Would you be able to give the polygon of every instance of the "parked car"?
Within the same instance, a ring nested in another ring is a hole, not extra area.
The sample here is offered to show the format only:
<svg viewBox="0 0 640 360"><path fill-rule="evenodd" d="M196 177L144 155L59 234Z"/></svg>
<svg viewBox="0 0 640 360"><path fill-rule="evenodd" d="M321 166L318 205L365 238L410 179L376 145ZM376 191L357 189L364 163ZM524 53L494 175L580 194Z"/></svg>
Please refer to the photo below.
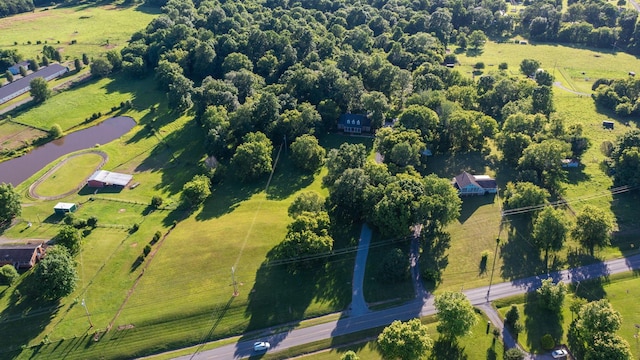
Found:
<svg viewBox="0 0 640 360"><path fill-rule="evenodd" d="M568 354L567 350L563 349L557 349L559 350L554 350L551 354L554 359L561 359L566 358L566 357Z"/></svg>
<svg viewBox="0 0 640 360"><path fill-rule="evenodd" d="M255 342L253 348L255 352L260 352L267 351L269 348L270 350L270 343L268 342Z"/></svg>

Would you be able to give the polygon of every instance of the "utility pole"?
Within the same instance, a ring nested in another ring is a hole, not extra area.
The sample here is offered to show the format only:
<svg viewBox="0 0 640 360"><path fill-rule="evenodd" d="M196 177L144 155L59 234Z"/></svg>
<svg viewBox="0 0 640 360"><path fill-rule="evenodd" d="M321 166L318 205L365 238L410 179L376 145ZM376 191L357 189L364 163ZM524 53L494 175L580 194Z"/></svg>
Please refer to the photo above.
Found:
<svg viewBox="0 0 640 360"><path fill-rule="evenodd" d="M94 328L92 327L94 326L90 317L90 313L88 311L85 300L83 297L81 304L84 308L90 325L90 328Z"/></svg>
<svg viewBox="0 0 640 360"><path fill-rule="evenodd" d="M234 288L233 296L235 297L239 295L237 284L235 277L235 267L233 267L231 268L232 280L232 284Z"/></svg>

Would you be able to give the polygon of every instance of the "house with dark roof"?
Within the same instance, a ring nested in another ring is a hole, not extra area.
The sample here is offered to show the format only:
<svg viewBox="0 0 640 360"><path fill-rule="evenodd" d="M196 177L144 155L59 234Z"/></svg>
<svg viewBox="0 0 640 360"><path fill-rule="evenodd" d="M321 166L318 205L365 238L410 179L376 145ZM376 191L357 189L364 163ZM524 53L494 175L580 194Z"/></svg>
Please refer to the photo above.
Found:
<svg viewBox="0 0 640 360"><path fill-rule="evenodd" d="M452 185L457 189L460 196L494 194L498 192L498 186L496 180L487 175L472 175L465 171L452 179Z"/></svg>
<svg viewBox="0 0 640 360"><path fill-rule="evenodd" d="M30 89L30 81L38 77L41 77L48 81L58 77L69 71L68 68L56 63L50 65L28 75L22 78L16 80L4 86L0 87L0 104L2 104L29 91Z"/></svg>
<svg viewBox="0 0 640 360"><path fill-rule="evenodd" d="M338 121L338 129L342 130L346 133L355 134L360 134L364 132L371 132L371 120L366 117L368 116L361 114L355 114L347 113L342 115L341 115Z"/></svg>
<svg viewBox="0 0 640 360"><path fill-rule="evenodd" d="M31 244L12 246L4 246L0 247L0 267L9 264L13 265L17 269L28 269L34 266L45 254L44 243L37 243L35 244Z"/></svg>

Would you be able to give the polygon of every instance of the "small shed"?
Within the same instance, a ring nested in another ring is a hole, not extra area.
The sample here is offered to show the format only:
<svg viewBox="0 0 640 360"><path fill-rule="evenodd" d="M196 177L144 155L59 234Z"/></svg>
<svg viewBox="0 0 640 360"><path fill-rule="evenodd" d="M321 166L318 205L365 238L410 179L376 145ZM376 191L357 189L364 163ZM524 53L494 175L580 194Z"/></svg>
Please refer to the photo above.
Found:
<svg viewBox="0 0 640 360"><path fill-rule="evenodd" d="M614 122L612 121L603 121L602 123L602 127L605 129L614 129Z"/></svg>
<svg viewBox="0 0 640 360"><path fill-rule="evenodd" d="M91 175L87 181L87 185L90 187L96 187L101 188L107 186L116 186L125 187L133 179L133 175L119 173L102 170L98 170Z"/></svg>
<svg viewBox="0 0 640 360"><path fill-rule="evenodd" d="M73 203L69 203L59 202L54 207L54 213L63 215L67 213L74 212L77 210L77 204Z"/></svg>
<svg viewBox="0 0 640 360"><path fill-rule="evenodd" d="M20 74L20 67L25 67L23 68L28 69L29 65L29 61L24 61L17 63L7 69L7 70L11 72L12 75L16 75Z"/></svg>

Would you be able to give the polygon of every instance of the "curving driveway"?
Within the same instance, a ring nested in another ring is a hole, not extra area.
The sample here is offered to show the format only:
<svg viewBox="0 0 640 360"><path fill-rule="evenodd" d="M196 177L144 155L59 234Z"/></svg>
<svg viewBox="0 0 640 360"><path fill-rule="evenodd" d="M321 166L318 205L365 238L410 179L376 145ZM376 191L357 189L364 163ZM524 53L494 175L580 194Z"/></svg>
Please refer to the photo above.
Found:
<svg viewBox="0 0 640 360"><path fill-rule="evenodd" d="M86 179L81 182L77 187L63 194L52 196L42 196L37 194L37 188L41 183L47 179L64 164L71 159L81 155L90 154L95 154L101 156L102 160L95 170L100 170L108 160L108 155L104 152L100 150L88 150L80 153L75 154L71 156L67 157L50 169L38 179L28 188L29 196L35 199L46 200L56 200L70 195L80 190L84 185Z"/></svg>

